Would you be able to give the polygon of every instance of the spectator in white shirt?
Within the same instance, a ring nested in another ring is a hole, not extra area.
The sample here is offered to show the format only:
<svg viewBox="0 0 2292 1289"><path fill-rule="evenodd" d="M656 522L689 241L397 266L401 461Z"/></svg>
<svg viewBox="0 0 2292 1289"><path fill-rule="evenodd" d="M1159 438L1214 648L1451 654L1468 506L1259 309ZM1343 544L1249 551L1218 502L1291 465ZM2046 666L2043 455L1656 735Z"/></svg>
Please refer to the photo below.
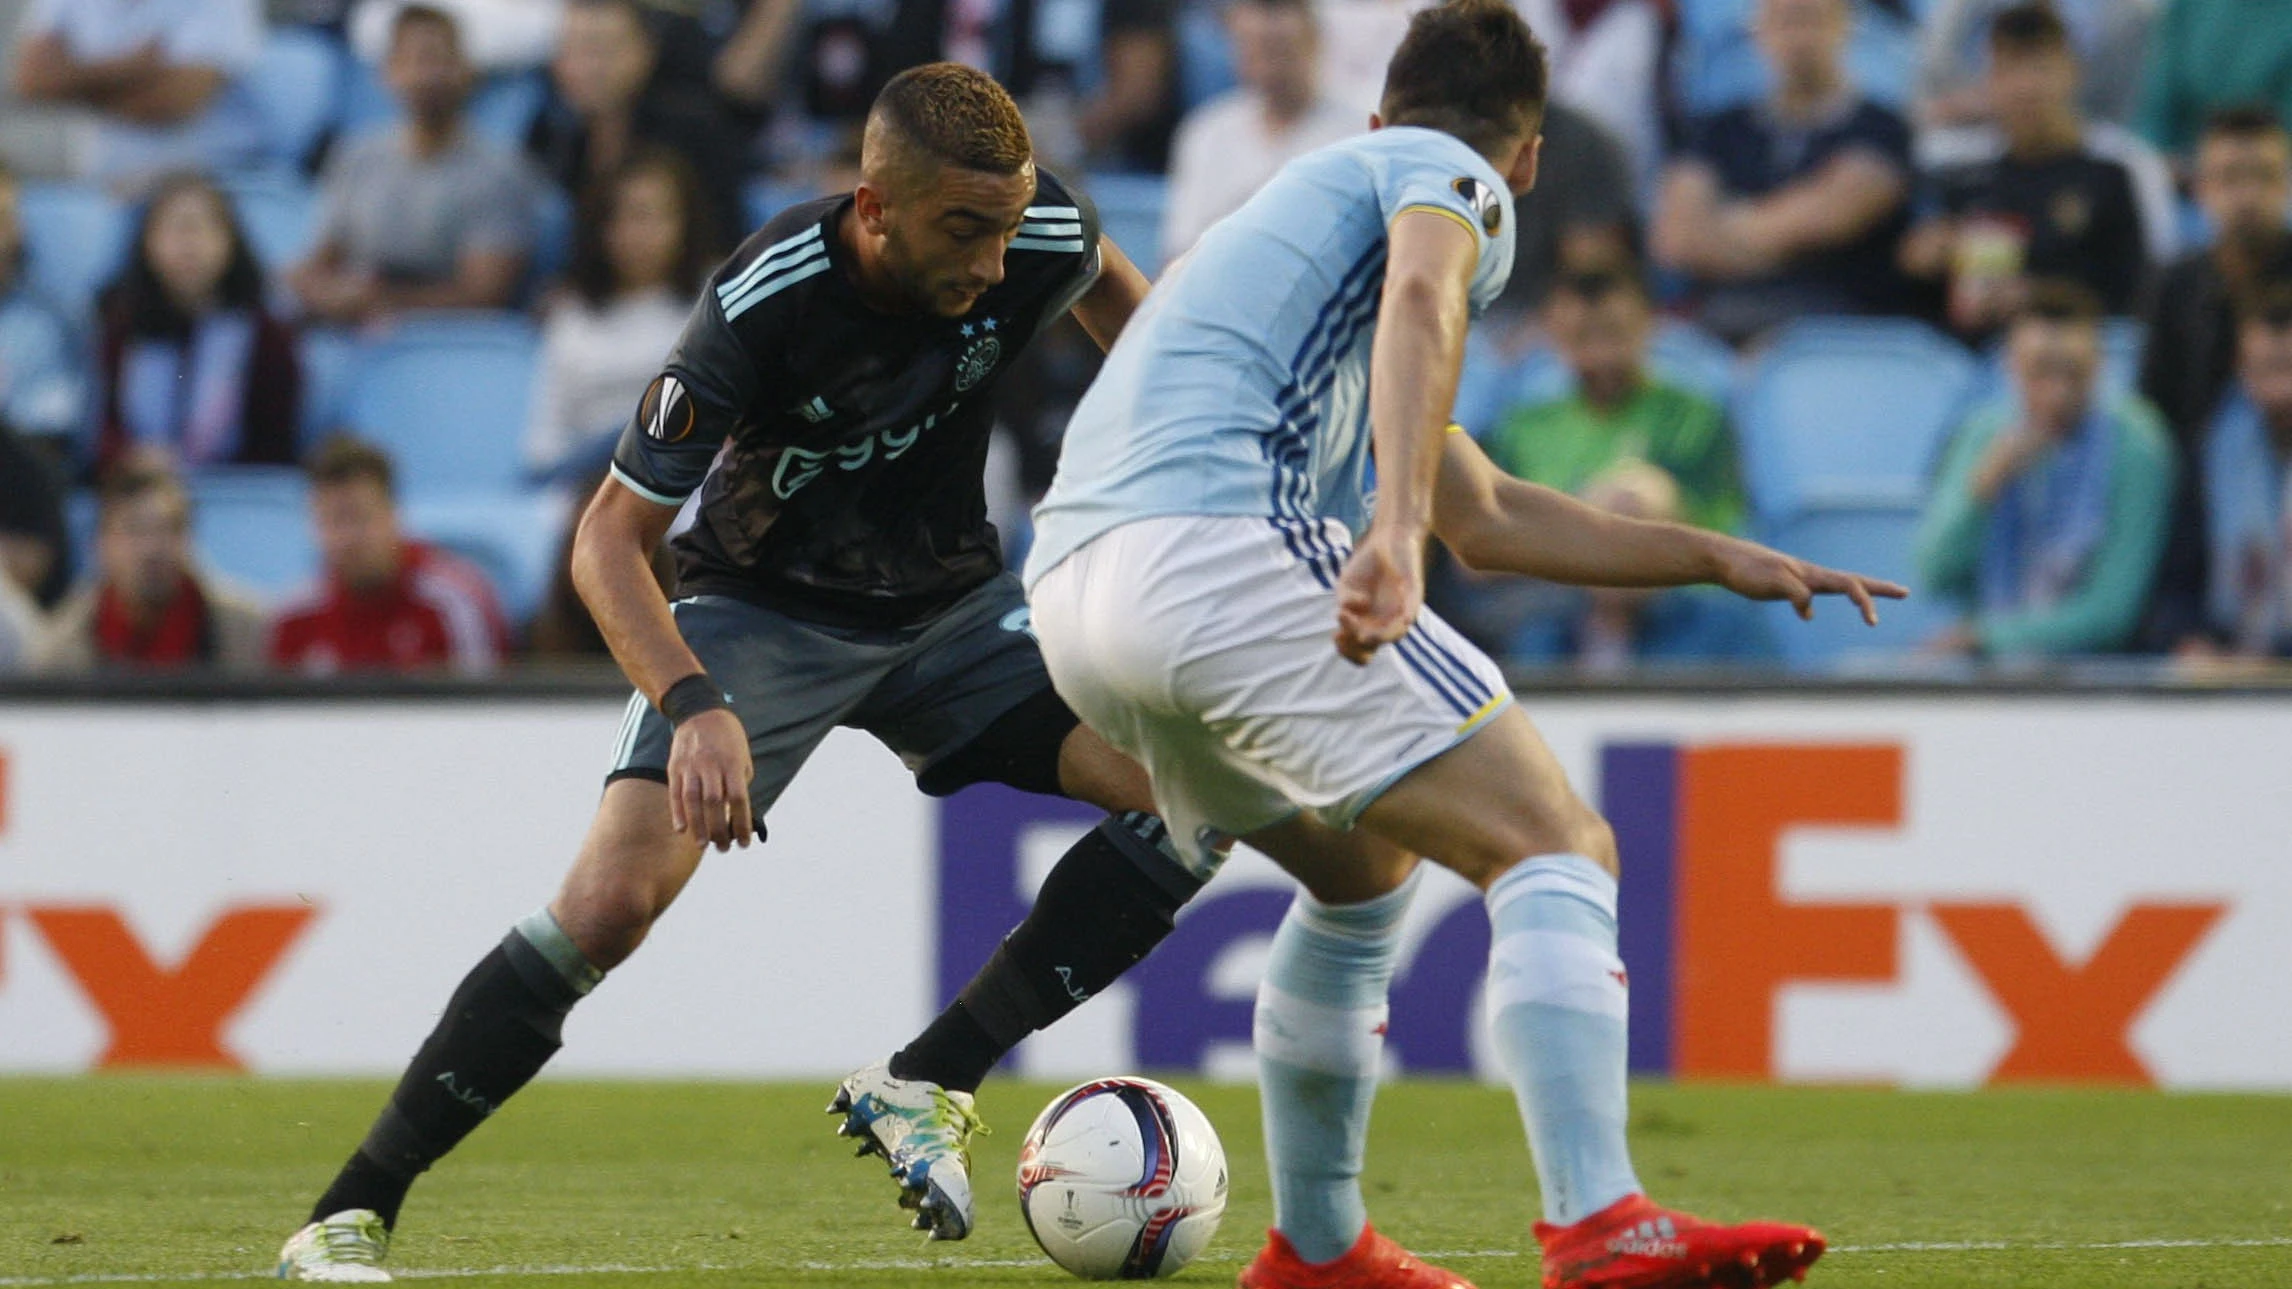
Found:
<svg viewBox="0 0 2292 1289"><path fill-rule="evenodd" d="M264 27L257 0L32 0L25 13L13 74L15 92L26 101L90 109L97 115L91 141L78 167L85 176L132 193L160 174L181 169L223 170L252 163L259 156L264 124L254 100L236 83L259 56Z"/></svg>
<svg viewBox="0 0 2292 1289"><path fill-rule="evenodd" d="M1320 94L1317 22L1309 0L1234 0L1227 12L1239 87L1200 105L1182 121L1174 147L1162 234L1164 257L1171 260L1185 251L1211 225L1240 206L1292 158L1365 130L1367 119Z"/></svg>
<svg viewBox="0 0 2292 1289"><path fill-rule="evenodd" d="M547 309L542 357L526 440L527 466L538 476L568 479L600 470L643 392L683 330L699 287L722 252L698 178L684 158L664 149L644 149L599 181L585 197L576 223L574 256L566 289Z"/></svg>

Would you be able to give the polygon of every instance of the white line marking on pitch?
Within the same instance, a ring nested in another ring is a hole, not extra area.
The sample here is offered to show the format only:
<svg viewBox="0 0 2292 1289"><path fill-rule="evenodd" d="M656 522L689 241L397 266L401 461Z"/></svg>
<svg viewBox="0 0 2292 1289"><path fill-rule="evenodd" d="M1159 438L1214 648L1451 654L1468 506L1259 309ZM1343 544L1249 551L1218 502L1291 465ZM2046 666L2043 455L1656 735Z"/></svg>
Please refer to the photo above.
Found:
<svg viewBox="0 0 2292 1289"><path fill-rule="evenodd" d="M2125 1251L2224 1248L2292 1248L2292 1237L2203 1239L2150 1239L2098 1242L1925 1241L1835 1246L1830 1254L1932 1253L2032 1251ZM482 1268L398 1268L392 1273L402 1280L455 1279L493 1276L536 1277L685 1274L753 1270L758 1268L706 1263L670 1266L622 1264L505 1266ZM0 1277L0 1289L35 1289L76 1285L262 1280L274 1278L269 1271L244 1270L171 1274L95 1274ZM1044 1265L1041 1258L991 1259L886 1258L845 1261L803 1261L792 1264L796 1270L826 1272L1023 1268ZM1418 1256L1438 1260L1505 1259L1527 1256L1518 1250L1483 1249L1479 1250L1426 1250ZM1211 1256L1198 1261L1213 1265L1240 1262L1240 1258Z"/></svg>

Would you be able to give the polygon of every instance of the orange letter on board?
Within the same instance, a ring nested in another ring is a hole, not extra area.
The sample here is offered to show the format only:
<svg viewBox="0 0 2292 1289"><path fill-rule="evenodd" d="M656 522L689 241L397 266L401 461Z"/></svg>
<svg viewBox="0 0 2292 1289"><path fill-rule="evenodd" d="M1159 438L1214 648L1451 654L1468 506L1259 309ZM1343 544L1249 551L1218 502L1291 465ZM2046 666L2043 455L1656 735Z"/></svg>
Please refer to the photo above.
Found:
<svg viewBox="0 0 2292 1289"><path fill-rule="evenodd" d="M2223 904L2139 904L2130 909L2081 968L2062 961L2022 907L2000 904L1934 905L1930 911L2018 1027L2014 1044L1990 1075L1990 1081L2099 1081L2153 1084L2154 1078L2128 1044L2129 1030L2149 1003L2227 909Z"/></svg>
<svg viewBox="0 0 2292 1289"><path fill-rule="evenodd" d="M25 911L108 1023L111 1041L98 1062L101 1067L140 1065L204 1066L239 1069L243 1064L221 1044L221 1030L263 982L316 910L310 905L252 906L229 910L207 929L181 964L171 971L156 965L115 910L99 907L31 907Z"/></svg>
<svg viewBox="0 0 2292 1289"><path fill-rule="evenodd" d="M1783 902L1776 889L1779 845L1786 831L1798 825L1895 826L1901 817L1902 752L1892 745L1720 745L1689 749L1680 758L1676 1071L1683 1076L1758 1079L1772 1073L1774 999L1785 981L1891 981L1896 977L1899 910L1891 905Z"/></svg>

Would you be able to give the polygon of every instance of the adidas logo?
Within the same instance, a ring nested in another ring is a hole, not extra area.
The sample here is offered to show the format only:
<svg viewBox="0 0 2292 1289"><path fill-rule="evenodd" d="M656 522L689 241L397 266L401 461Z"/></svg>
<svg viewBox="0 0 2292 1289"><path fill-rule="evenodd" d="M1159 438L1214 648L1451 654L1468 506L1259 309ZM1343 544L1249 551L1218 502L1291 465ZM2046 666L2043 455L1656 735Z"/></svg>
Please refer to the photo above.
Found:
<svg viewBox="0 0 2292 1289"><path fill-rule="evenodd" d="M1672 1218L1663 1217L1641 1222L1611 1237L1605 1246L1612 1254L1665 1259L1685 1258L1687 1251L1685 1242L1678 1240Z"/></svg>
<svg viewBox="0 0 2292 1289"><path fill-rule="evenodd" d="M832 417L834 413L821 396L814 396L810 401L794 409L797 414L809 423L819 423Z"/></svg>

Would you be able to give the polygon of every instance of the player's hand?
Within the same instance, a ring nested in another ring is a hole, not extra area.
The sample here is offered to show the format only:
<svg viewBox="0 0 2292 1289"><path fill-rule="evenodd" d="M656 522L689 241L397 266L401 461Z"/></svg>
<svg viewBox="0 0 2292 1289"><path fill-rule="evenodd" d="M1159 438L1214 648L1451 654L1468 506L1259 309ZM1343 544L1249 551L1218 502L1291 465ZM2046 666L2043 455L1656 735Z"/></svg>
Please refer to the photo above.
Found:
<svg viewBox="0 0 2292 1289"><path fill-rule="evenodd" d="M734 844L749 847L755 833L748 788L754 770L746 732L738 716L727 708L694 714L674 731L668 766L669 801L672 829L704 846L727 852Z"/></svg>
<svg viewBox="0 0 2292 1289"><path fill-rule="evenodd" d="M1802 619L1812 619L1814 597L1833 594L1846 596L1857 606L1866 625L1877 625L1876 598L1905 599L1909 590L1892 582L1819 566L1754 543L1729 540L1719 546L1716 583L1753 601L1789 601Z"/></svg>
<svg viewBox="0 0 2292 1289"><path fill-rule="evenodd" d="M1374 524L1345 564L1337 586L1338 624L1334 639L1338 653L1356 665L1365 665L1380 647L1397 642L1408 632L1423 604L1423 537L1388 530Z"/></svg>

